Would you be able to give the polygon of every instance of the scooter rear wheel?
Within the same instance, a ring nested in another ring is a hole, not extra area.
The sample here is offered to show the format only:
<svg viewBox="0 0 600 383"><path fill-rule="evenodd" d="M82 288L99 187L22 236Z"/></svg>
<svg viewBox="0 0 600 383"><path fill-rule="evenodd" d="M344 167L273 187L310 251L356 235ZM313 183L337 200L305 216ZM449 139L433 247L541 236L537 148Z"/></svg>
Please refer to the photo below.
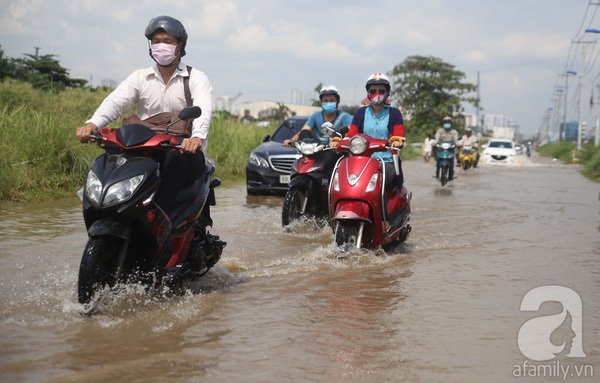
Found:
<svg viewBox="0 0 600 383"><path fill-rule="evenodd" d="M302 216L302 210L304 202L306 195L306 191L303 187L297 186L292 186L287 192L283 203L282 214L282 226L287 226L291 224L294 220L299 220Z"/></svg>
<svg viewBox="0 0 600 383"><path fill-rule="evenodd" d="M78 300L80 304L86 305L90 303L98 291L104 289L107 285L113 287L116 282L114 279L118 256L118 249L113 238L103 236L98 237L90 237L83 254L80 266L78 285Z"/></svg>

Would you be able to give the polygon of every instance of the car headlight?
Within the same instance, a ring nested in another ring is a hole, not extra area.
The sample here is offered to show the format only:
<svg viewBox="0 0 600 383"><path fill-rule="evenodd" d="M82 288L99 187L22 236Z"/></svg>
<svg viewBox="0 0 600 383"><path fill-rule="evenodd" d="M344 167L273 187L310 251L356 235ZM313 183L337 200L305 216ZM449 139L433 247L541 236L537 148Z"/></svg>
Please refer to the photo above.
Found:
<svg viewBox="0 0 600 383"><path fill-rule="evenodd" d="M353 154L358 155L364 153L367 148L367 143L365 139L359 136L354 136L356 137L351 138L349 143L350 149L350 150Z"/></svg>
<svg viewBox="0 0 600 383"><path fill-rule="evenodd" d="M107 192L103 202L103 206L109 206L126 201L135 193L135 191L142 182L144 178L143 174L118 182L111 186L110 187Z"/></svg>
<svg viewBox="0 0 600 383"><path fill-rule="evenodd" d="M90 170L87 176L85 188L85 193L88 197L94 204L99 205L103 186L101 182L94 172Z"/></svg>
<svg viewBox="0 0 600 383"><path fill-rule="evenodd" d="M253 153L251 153L248 162L253 165L258 166L264 167L268 168L269 166L268 161L265 159Z"/></svg>

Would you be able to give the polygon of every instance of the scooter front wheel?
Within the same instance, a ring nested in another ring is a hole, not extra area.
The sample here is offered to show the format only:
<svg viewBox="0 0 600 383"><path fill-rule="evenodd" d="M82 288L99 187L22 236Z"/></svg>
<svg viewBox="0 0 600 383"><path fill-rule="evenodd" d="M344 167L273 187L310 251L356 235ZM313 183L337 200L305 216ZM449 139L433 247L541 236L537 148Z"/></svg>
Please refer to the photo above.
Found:
<svg viewBox="0 0 600 383"><path fill-rule="evenodd" d="M441 183L441 186L445 186L448 180L448 174L449 170L448 166L443 166L441 169L441 175L440 179Z"/></svg>
<svg viewBox="0 0 600 383"><path fill-rule="evenodd" d="M306 192L305 188L298 186L292 186L287 192L283 203L282 214L282 226L286 226L290 225L293 221L301 218L303 214L303 209L306 196Z"/></svg>
<svg viewBox="0 0 600 383"><path fill-rule="evenodd" d="M99 291L103 289L107 286L114 286L116 282L114 279L118 257L118 249L113 238L105 236L90 237L83 254L80 266L78 285L78 300L80 304L88 305Z"/></svg>
<svg viewBox="0 0 600 383"><path fill-rule="evenodd" d="M336 245L339 246L355 247L358 248L359 246L357 243L359 232L359 224L355 222L342 220L338 222L336 228L335 237Z"/></svg>

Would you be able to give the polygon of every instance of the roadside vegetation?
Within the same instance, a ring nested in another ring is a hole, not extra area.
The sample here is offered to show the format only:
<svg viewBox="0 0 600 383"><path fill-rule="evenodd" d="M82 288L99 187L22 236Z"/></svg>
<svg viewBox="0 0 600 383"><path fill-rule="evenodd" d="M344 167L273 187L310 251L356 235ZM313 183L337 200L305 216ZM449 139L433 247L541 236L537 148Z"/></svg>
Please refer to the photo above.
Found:
<svg viewBox="0 0 600 383"><path fill-rule="evenodd" d="M596 182L600 182L600 147L590 144L583 145L581 151L577 151L573 142L560 142L553 144L546 144L538 148L538 151L541 156L555 158L567 164L577 163L582 165L581 173L590 179Z"/></svg>
<svg viewBox="0 0 600 383"><path fill-rule="evenodd" d="M83 183L87 169L92 160L102 152L95 144L86 145L79 143L75 136L75 131L90 116L111 90L107 89L93 91L82 88L70 89L58 92L50 92L33 88L29 82L5 81L0 84L0 154L0 201L38 201L73 196ZM245 166L249 153L262 142L263 137L272 131L272 127L263 128L246 125L223 116L216 115L211 126L208 153L217 163L217 174L224 179L240 177L244 174ZM118 127L119 123L114 121L111 126Z"/></svg>

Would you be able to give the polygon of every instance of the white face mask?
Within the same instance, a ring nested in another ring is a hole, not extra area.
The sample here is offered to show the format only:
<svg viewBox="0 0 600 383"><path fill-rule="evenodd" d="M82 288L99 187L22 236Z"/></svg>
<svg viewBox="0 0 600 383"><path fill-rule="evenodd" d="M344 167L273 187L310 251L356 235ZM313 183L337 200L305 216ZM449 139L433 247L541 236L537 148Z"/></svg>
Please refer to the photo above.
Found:
<svg viewBox="0 0 600 383"><path fill-rule="evenodd" d="M176 45L161 43L151 45L152 57L156 60L158 64L166 66L174 62L176 58L175 52L177 47Z"/></svg>

